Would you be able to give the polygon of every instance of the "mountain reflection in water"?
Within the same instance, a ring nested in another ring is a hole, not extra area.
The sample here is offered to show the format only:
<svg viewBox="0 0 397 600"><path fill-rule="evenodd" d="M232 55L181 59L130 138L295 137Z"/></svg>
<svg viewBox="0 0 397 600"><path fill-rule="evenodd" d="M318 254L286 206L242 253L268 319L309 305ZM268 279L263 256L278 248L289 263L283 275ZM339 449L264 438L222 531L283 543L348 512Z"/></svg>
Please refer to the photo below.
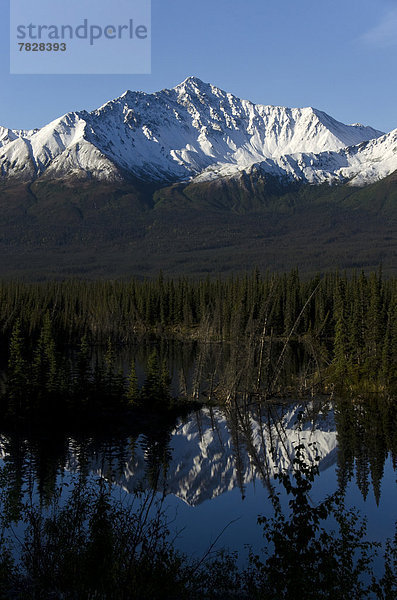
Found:
<svg viewBox="0 0 397 600"><path fill-rule="evenodd" d="M261 514L271 517L272 507L269 497L271 492L281 493L283 502L287 500L274 476L281 471L292 470L296 447L303 444L308 462L319 462L319 475L314 483L310 501L316 503L339 489L345 496L347 506L357 506L362 516L368 518L368 535L383 542L393 529L396 516L394 501L397 439L396 406L393 398L374 397L364 401L316 399L308 401L257 404L242 406L234 402L222 407L207 407L184 418L159 419L151 415L141 422L133 423L127 431L70 433L53 430L33 434L8 432L0 435L1 480L3 507L11 521L18 522L22 503L27 499L47 508L61 490L67 495L72 481L89 482L100 476L110 483L114 497L134 498L136 491L150 497L150 490L157 490L159 499L164 495L176 532L187 531L177 537L177 547L187 553L205 553L211 540L215 539L226 525L233 521L233 525L222 536L219 544L242 551L247 544L259 550L264 543L256 517Z"/></svg>
<svg viewBox="0 0 397 600"><path fill-rule="evenodd" d="M313 402L305 406L306 418L301 419L303 406L299 404L280 406L272 405L264 409L254 409L243 413L236 407L231 410L206 408L191 415L189 419L179 422L171 434L168 446L170 460L163 465L156 482L158 489L162 488L193 506L239 487L244 497L244 485L259 479L267 485L277 472L291 468L296 446L301 443L305 446L309 460L313 461L317 455L320 459L320 469L325 469L336 460L337 437L333 415L331 411L317 413L316 417L308 418L313 411ZM130 492L148 485L148 465L152 448L147 436L139 436L135 441L133 449L122 470L114 470L115 465L103 460L103 456L99 456L89 465L92 470L107 477L112 477L113 481Z"/></svg>

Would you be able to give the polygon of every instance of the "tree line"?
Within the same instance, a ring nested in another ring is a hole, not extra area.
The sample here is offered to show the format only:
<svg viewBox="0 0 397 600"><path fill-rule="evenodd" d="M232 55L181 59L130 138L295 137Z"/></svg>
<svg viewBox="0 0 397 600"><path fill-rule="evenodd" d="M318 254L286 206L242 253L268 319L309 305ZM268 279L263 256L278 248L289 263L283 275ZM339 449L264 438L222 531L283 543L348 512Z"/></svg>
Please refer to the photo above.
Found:
<svg viewBox="0 0 397 600"><path fill-rule="evenodd" d="M390 386L396 383L397 363L397 278L383 278L381 271L367 275L362 272L349 277L343 274L331 273L302 280L297 270L284 274L261 274L255 269L252 273L241 276L195 281L184 278L166 280L161 273L156 280L104 281L91 282L77 281L31 283L13 282L0 282L0 332L4 347L9 347L15 325L19 322L20 334L30 344L38 344L48 314L54 343L61 349L71 345L81 346L83 340L88 344L128 344L144 334L154 333L208 341L221 341L306 339L310 341L335 381L348 380L352 386L365 380L378 387Z"/></svg>

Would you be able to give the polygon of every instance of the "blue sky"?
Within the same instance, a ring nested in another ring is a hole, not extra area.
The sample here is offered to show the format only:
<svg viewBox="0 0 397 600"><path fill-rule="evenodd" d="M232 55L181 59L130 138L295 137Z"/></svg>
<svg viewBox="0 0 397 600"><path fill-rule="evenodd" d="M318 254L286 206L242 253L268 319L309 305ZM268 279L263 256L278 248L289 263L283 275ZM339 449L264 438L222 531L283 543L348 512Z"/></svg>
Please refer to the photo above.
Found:
<svg viewBox="0 0 397 600"><path fill-rule="evenodd" d="M377 0L335 0L331 3L318 0L246 0L242 2L231 0L152 0L152 75L9 75L9 0L0 0L0 124L12 128L26 128L39 127L67 111L84 109L91 110L129 89L151 91L174 86L189 75L197 76L239 96L259 103L289 106L314 106L347 123L361 122L386 131L397 128L397 79L395 73L397 61L397 6L395 1ZM95 0L97 6L106 0ZM112 0L116 10L118 0Z"/></svg>

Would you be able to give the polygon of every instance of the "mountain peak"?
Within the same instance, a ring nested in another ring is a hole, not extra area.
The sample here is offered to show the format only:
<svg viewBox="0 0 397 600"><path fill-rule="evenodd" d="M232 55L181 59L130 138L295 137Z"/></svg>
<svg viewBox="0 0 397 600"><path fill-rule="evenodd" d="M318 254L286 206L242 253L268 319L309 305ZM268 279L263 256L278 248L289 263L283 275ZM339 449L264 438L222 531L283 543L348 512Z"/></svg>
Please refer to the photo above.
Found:
<svg viewBox="0 0 397 600"><path fill-rule="evenodd" d="M193 86L199 87L203 86L207 86L209 84L204 83L201 79L195 76L188 76L180 83L176 86L174 87L178 88L184 86L184 87Z"/></svg>
<svg viewBox="0 0 397 600"><path fill-rule="evenodd" d="M119 96L120 99L123 98L127 97L132 94L134 93L129 89L127 89L124 93Z"/></svg>
<svg viewBox="0 0 397 600"><path fill-rule="evenodd" d="M177 85L173 89L180 93L186 93L186 92L190 93L197 94L210 90L212 86L208 83L203 82L202 80L197 77L193 76L189 76L183 81Z"/></svg>

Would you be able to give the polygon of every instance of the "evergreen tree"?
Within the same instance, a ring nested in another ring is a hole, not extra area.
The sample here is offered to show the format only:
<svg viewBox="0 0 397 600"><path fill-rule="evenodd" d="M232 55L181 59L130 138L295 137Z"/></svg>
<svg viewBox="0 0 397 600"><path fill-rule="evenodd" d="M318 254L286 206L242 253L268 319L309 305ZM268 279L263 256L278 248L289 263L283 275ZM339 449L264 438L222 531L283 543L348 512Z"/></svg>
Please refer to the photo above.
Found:
<svg viewBox="0 0 397 600"><path fill-rule="evenodd" d="M336 377L343 377L347 374L348 368L348 350L347 327L345 312L346 312L346 296L345 283L341 279L336 289L335 306L334 316L335 322L334 349L334 357L333 364Z"/></svg>
<svg viewBox="0 0 397 600"><path fill-rule="evenodd" d="M7 391L8 411L9 415L13 417L22 416L28 407L27 404L28 399L27 394L28 390L27 365L24 355L24 342L21 331L21 324L18 318L13 328L11 336L9 349L8 370Z"/></svg>
<svg viewBox="0 0 397 600"><path fill-rule="evenodd" d="M43 318L43 324L38 341L34 350L32 368L32 377L33 391L36 398L43 399L49 395L54 395L58 390L58 369L55 342L53 337L51 320L48 311Z"/></svg>

